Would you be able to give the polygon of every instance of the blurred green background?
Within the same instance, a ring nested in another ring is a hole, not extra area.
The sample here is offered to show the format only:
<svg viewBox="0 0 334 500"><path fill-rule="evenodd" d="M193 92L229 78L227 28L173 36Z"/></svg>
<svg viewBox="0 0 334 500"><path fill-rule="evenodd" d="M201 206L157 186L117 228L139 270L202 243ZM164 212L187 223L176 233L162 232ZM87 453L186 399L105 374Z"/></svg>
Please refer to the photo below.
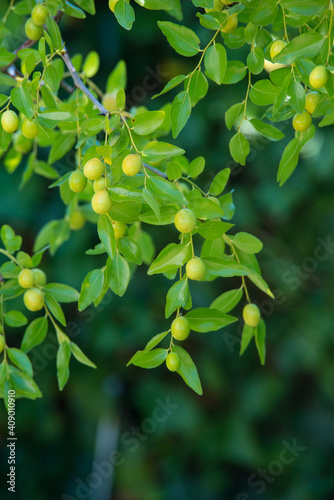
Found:
<svg viewBox="0 0 334 500"><path fill-rule="evenodd" d="M227 108L245 97L245 82L229 87L210 84L209 96L197 106L188 125L177 140L177 145L185 148L190 159L203 154L207 160L207 172L198 179L202 188L207 187L214 174L226 166L233 168L229 188L235 190L235 229L249 231L263 240L264 247L260 260L264 276L279 299L275 303L252 286L251 296L261 309L267 323L267 363L261 368L253 343L241 359L238 354L241 322L213 334L193 333L186 344L198 367L204 390L202 398L193 393L176 374L171 374L163 367L150 371L125 366L131 355L170 322L164 319L164 298L170 283L163 277L147 277L145 267L138 269L125 297L120 299L110 293L97 309L90 307L81 314L71 304L64 309L69 321L68 332L98 366L96 372L71 360L71 377L63 392L58 393L55 363L56 348L52 331L47 341L31 353L43 399L35 401L21 400L17 401L17 498L31 500L87 499L98 500L152 500L207 499L246 500L260 498L268 500L331 500L334 495L334 392L333 249L331 245L334 227L334 146L332 128L320 129L304 153L296 172L283 188L278 188L275 177L283 146L293 137L291 123L283 124L287 139L277 144L267 144L254 137L250 158L245 168L232 164L228 149L228 141L232 134L225 128L224 115ZM97 3L97 15L82 21L63 17L61 29L71 55L97 50L101 57L101 69L95 81L103 89L108 75L120 58L125 59L128 67L128 102L153 109L172 98L169 94L152 103L149 98L172 77L193 67L194 61L176 56L168 46L155 21L168 18L167 14L146 11L134 4L137 18L131 33L119 28L105 1ZM49 190L47 180L35 176L21 192L17 191L24 166L24 161L11 177L0 167L0 224L9 223L24 239L26 251L30 252L37 232L50 219L63 217L64 209L56 190ZM79 288L86 273L100 264L100 257L85 256L85 250L97 243L96 228L88 223L83 230L72 234L71 240L62 246L53 259L46 254L42 266L51 281L63 282ZM240 281L193 284L194 306L209 305L216 296ZM2 478L7 473L6 414L3 408L0 417ZM176 238L175 230L149 228L158 249ZM209 35L197 23L190 2L185 2L186 24L193 27L202 38ZM147 90L144 83L152 73L160 73L154 89ZM231 52L230 59L245 58L247 47ZM2 480L0 496L7 499L7 487ZM72 167L68 156L57 167ZM10 341L17 344L23 332L18 332Z"/></svg>

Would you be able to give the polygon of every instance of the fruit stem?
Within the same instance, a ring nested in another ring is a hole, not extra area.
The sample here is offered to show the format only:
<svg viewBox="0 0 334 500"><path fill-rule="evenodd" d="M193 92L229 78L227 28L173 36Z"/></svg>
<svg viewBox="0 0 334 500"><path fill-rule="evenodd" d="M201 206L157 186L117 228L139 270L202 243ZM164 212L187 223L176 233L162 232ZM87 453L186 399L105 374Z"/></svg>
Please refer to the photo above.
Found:
<svg viewBox="0 0 334 500"><path fill-rule="evenodd" d="M180 179L185 181L191 184L191 185L199 190L203 196L207 197L207 194L192 181L189 178L181 176Z"/></svg>
<svg viewBox="0 0 334 500"><path fill-rule="evenodd" d="M12 10L14 3L15 0L11 0L9 4L8 8L5 14L2 19L3 23L7 23L6 22L11 10Z"/></svg>

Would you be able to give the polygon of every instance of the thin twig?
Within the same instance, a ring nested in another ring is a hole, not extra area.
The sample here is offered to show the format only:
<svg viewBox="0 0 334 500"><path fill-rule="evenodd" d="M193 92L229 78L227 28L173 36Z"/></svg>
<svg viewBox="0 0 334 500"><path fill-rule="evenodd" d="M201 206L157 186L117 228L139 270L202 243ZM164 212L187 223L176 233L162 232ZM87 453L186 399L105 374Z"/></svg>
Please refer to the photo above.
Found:
<svg viewBox="0 0 334 500"><path fill-rule="evenodd" d="M168 179L168 175L155 168L145 163L143 163L143 166L147 169L156 174L165 179Z"/></svg>

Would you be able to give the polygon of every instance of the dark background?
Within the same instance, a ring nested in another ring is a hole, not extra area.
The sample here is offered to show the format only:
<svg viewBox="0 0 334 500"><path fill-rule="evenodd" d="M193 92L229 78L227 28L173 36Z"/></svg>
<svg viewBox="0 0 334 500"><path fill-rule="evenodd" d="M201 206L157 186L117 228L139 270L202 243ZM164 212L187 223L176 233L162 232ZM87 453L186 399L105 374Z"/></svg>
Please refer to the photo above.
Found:
<svg viewBox="0 0 334 500"><path fill-rule="evenodd" d="M251 286L251 296L260 306L267 323L267 363L261 368L253 343L241 359L238 354L241 323L212 334L192 334L186 345L198 367L204 390L202 398L192 392L176 374L171 374L163 367L150 371L125 366L131 355L170 322L164 319L164 298L170 282L160 277L147 277L145 266L138 270L125 297L120 299L110 293L97 309L90 307L80 315L71 304L65 308L72 337L98 366L96 372L71 360L71 379L61 394L57 389L55 362L56 347L53 334L31 354L43 398L37 401L21 400L17 401L17 498L31 500L85 499L100 500L152 500L207 499L328 500L333 498L334 486L333 453L334 449L333 388L334 373L333 286L333 248L327 246L318 253L316 249L333 238L334 178L332 128L318 129L315 138L305 149L296 172L283 188L276 185L276 171L284 146L292 136L291 123L283 123L286 139L274 145L254 139L249 160L243 169L232 163L228 150L228 141L232 134L225 127L224 114L228 107L244 98L245 82L236 85L220 87L210 83L209 96L196 107L189 123L175 143L186 149L190 159L203 154L207 160L207 172L199 178L200 186L205 189L215 173L227 166L233 169L229 189L235 189L235 230L245 230L258 236L265 244L260 260L264 276L278 297L276 303ZM137 19L130 33L118 26L105 1L97 4L97 15L81 21L63 17L61 28L70 55L97 50L101 57L101 68L94 81L103 89L108 75L120 58L125 59L128 67L128 100L153 109L171 99L174 94L163 96L159 101L149 102L153 93L143 89L144 77L158 66L166 76L157 83L156 92L174 75L194 68L195 60L178 57L168 46L155 21L169 18L167 14L147 11L134 4ZM64 209L56 190L48 190L49 181L34 177L21 192L17 190L25 161L11 177L0 167L0 222L9 224L24 237L26 251L30 251L37 232L50 219L63 217ZM62 246L53 258L46 254L42 266L51 281L63 282L79 288L86 273L100 264L100 258L84 255L97 241L96 228L88 223L83 230L72 234L71 240ZM209 305L218 294L239 282L218 280L214 283L193 285L194 305ZM175 238L175 230L149 228L158 249ZM6 414L4 408L0 415L2 450L2 478L7 470L5 440ZM189 1L185 23L194 28L203 39L209 36L197 23ZM230 53L230 59L245 58L246 47ZM114 469L100 463L109 459L114 449ZM2 499L8 494L4 483L0 488ZM23 332L18 332L11 342L18 342Z"/></svg>

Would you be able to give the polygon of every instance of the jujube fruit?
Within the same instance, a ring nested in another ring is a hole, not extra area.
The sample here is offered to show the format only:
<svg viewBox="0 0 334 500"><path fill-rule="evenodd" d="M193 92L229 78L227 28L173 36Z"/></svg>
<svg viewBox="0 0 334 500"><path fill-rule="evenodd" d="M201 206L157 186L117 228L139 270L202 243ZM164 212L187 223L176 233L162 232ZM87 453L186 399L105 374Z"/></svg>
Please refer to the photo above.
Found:
<svg viewBox="0 0 334 500"><path fill-rule="evenodd" d="M48 15L48 10L46 6L42 5L38 4L40 5L36 5L32 11L31 16L32 20L35 25L41 27L42 25L43 27L46 22Z"/></svg>
<svg viewBox="0 0 334 500"><path fill-rule="evenodd" d="M235 15L231 15L230 17L229 15L227 22L223 28L222 27L221 32L228 34L231 33L237 28L238 24L238 17Z"/></svg>
<svg viewBox="0 0 334 500"><path fill-rule="evenodd" d="M166 365L169 370L173 372L178 371L181 365L180 359L178 354L174 352L172 352L168 354L166 360Z"/></svg>
<svg viewBox="0 0 334 500"><path fill-rule="evenodd" d="M142 161L139 155L131 154L129 154L123 159L122 166L123 173L128 176L133 176L139 173L140 170L142 165Z"/></svg>
<svg viewBox="0 0 334 500"><path fill-rule="evenodd" d="M21 129L23 136L29 139L33 139L34 138L38 135L39 131L38 128L34 122L30 120L25 120L22 125L22 129Z"/></svg>
<svg viewBox="0 0 334 500"><path fill-rule="evenodd" d="M122 222L116 221L115 221L111 224L113 225L114 235L116 240L120 239L125 233L126 229L126 224Z"/></svg>
<svg viewBox="0 0 334 500"><path fill-rule="evenodd" d="M309 77L309 81L310 85L314 88L319 89L325 86L328 80L328 72L325 66L316 66L311 72Z"/></svg>
<svg viewBox="0 0 334 500"><path fill-rule="evenodd" d="M43 28L40 26L36 26L33 21L31 17L26 21L25 28L25 32L27 37L31 40L36 41L40 39L43 33Z"/></svg>
<svg viewBox="0 0 334 500"><path fill-rule="evenodd" d="M92 207L95 212L101 215L101 214L105 214L110 211L110 210L112 206L112 202L107 191L105 190L101 190L94 194L93 198L92 199Z"/></svg>
<svg viewBox="0 0 334 500"><path fill-rule="evenodd" d="M194 280L199 280L203 279L206 273L206 267L203 261L199 258L194 258L190 260L189 260L186 265L186 272L189 279Z"/></svg>
<svg viewBox="0 0 334 500"><path fill-rule="evenodd" d="M287 44L285 41L281 40L277 40L273 42L270 48L270 55L271 59L278 55Z"/></svg>
<svg viewBox="0 0 334 500"><path fill-rule="evenodd" d="M27 309L34 312L42 309L44 305L44 296L42 292L42 291L37 288L31 288L25 292L23 297L24 303Z"/></svg>
<svg viewBox="0 0 334 500"><path fill-rule="evenodd" d="M91 180L95 180L102 176L105 170L104 164L97 158L93 158L86 163L84 167L84 174L87 179Z"/></svg>
<svg viewBox="0 0 334 500"><path fill-rule="evenodd" d="M110 187L111 184L110 179L111 178L107 177L107 182L106 179L104 176L102 176L93 181L93 188L94 192L97 192L106 188L106 186Z"/></svg>
<svg viewBox="0 0 334 500"><path fill-rule="evenodd" d="M78 193L82 192L86 187L87 183L87 179L81 170L77 170L77 171L72 172L69 178L69 186L70 188L73 192Z"/></svg>
<svg viewBox="0 0 334 500"><path fill-rule="evenodd" d="M307 130L310 126L312 122L312 119L310 114L306 111L303 112L303 113L295 115L292 122L293 126L293 127L296 131L303 132Z"/></svg>
<svg viewBox="0 0 334 500"><path fill-rule="evenodd" d="M4 349L5 345L5 340L3 335L1 333L0 338L0 352L1 354Z"/></svg>
<svg viewBox="0 0 334 500"><path fill-rule="evenodd" d="M309 112L311 115L314 112L318 104L320 99L320 95L316 92L311 92L306 95L305 104L305 110Z"/></svg>
<svg viewBox="0 0 334 500"><path fill-rule="evenodd" d="M34 283L37 285L41 286L45 286L47 282L47 279L46 274L40 269L36 268L32 270L34 277Z"/></svg>
<svg viewBox="0 0 334 500"><path fill-rule="evenodd" d="M33 286L35 281L34 280L34 275L32 270L28 269L23 269L20 273L18 277L18 281L19 285L23 288L29 288Z"/></svg>
<svg viewBox="0 0 334 500"><path fill-rule="evenodd" d="M83 214L80 210L75 210L70 216L69 223L70 229L74 231L77 231L83 228L85 224L86 220Z"/></svg>
<svg viewBox="0 0 334 500"><path fill-rule="evenodd" d="M1 119L1 124L4 131L8 133L12 133L16 131L19 125L19 118L17 114L13 111L11 110L7 110L2 114Z"/></svg>
<svg viewBox="0 0 334 500"><path fill-rule="evenodd" d="M175 318L171 326L171 331L172 335L175 339L180 341L184 340L189 336L190 332L190 324L186 317L180 316L176 318Z"/></svg>
<svg viewBox="0 0 334 500"><path fill-rule="evenodd" d="M244 307L243 312L243 318L245 322L245 324L251 327L256 327L258 324L261 318L261 316L259 308L254 304L248 304Z"/></svg>
<svg viewBox="0 0 334 500"><path fill-rule="evenodd" d="M116 99L116 94L112 93L108 93L104 95L102 99L102 104L105 109L110 112L118 111L119 109Z"/></svg>
<svg viewBox="0 0 334 500"><path fill-rule="evenodd" d="M191 210L187 209L182 209L177 212L175 216L174 221L175 226L179 232L184 233L191 233L194 229L196 226L197 220L195 215Z"/></svg>

